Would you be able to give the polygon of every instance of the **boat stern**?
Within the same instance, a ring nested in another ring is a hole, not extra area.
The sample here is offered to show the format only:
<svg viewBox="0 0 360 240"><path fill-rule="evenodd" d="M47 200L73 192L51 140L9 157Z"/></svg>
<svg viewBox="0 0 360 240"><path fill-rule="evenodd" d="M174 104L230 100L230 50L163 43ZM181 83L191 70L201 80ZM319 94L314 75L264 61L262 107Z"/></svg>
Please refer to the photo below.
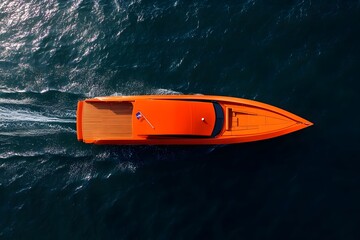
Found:
<svg viewBox="0 0 360 240"><path fill-rule="evenodd" d="M76 118L76 123L77 137L78 141L82 141L83 139L82 122L83 105L83 101L79 101L77 105Z"/></svg>

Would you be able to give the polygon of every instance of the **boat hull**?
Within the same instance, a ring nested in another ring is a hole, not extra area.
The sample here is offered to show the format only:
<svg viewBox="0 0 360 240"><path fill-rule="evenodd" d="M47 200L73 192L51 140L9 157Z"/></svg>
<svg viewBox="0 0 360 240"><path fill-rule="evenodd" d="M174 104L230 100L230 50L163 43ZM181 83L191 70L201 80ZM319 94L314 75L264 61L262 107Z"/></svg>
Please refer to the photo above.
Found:
<svg viewBox="0 0 360 240"><path fill-rule="evenodd" d="M100 97L78 102L77 117L77 139L86 143L120 145L209 145L243 143L268 139L294 132L313 125L312 123L296 115L284 110L261 102L238 98L219 96L193 95L147 95L143 96L122 96ZM214 112L213 104L219 109ZM216 132L212 131L213 128L217 128Z"/></svg>

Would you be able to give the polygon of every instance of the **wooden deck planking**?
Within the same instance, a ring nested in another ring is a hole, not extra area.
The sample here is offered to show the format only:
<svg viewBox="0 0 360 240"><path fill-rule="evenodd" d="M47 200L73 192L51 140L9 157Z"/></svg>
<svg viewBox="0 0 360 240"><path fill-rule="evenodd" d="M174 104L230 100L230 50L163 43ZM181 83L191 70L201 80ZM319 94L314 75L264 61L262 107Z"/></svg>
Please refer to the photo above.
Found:
<svg viewBox="0 0 360 240"><path fill-rule="evenodd" d="M127 102L121 102L117 103L111 102L84 102L82 118L82 122L83 136L84 139L104 139L117 138L132 137L132 111L133 107L131 103Z"/></svg>

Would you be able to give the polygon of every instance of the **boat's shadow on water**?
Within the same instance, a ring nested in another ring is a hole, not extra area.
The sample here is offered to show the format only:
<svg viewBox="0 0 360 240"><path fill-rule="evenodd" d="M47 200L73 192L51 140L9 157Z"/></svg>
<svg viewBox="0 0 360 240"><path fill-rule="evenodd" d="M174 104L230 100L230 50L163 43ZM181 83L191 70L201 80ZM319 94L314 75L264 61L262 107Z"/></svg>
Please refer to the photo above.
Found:
<svg viewBox="0 0 360 240"><path fill-rule="evenodd" d="M279 138L263 141L249 143L226 145L204 146L95 146L97 154L94 157L96 161L103 161L115 163L131 163L138 167L145 167L151 165L168 165L169 162L173 165L190 163L191 164L203 163L216 164L231 164L235 163L240 166L253 168L259 167L265 164L282 164L298 157L301 158L301 145L299 148L299 142L303 138L298 134L291 134L291 136L286 136Z"/></svg>
<svg viewBox="0 0 360 240"><path fill-rule="evenodd" d="M219 149L225 146L95 146L98 153L96 157L98 157L97 161L98 160L105 160L113 162L129 162L141 164L151 164L164 162L193 161L202 159L218 149Z"/></svg>

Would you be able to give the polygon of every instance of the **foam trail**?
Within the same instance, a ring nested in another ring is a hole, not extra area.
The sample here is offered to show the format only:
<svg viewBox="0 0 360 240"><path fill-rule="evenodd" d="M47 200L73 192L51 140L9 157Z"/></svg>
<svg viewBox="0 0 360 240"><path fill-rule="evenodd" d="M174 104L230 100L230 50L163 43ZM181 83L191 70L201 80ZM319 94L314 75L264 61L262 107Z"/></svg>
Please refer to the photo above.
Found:
<svg viewBox="0 0 360 240"><path fill-rule="evenodd" d="M22 105L28 105L33 103L33 100L29 98L22 99L20 100L14 99L0 98L0 104L5 104Z"/></svg>
<svg viewBox="0 0 360 240"><path fill-rule="evenodd" d="M24 89L12 88L5 87L7 86L0 85L0 93L23 93L28 92Z"/></svg>
<svg viewBox="0 0 360 240"><path fill-rule="evenodd" d="M13 110L2 107L0 107L0 118L2 122L32 122L53 123L76 123L75 119L71 118L62 118L45 116L38 113L24 110Z"/></svg>
<svg viewBox="0 0 360 240"><path fill-rule="evenodd" d="M31 137L35 136L35 137L55 134L67 132L73 133L77 132L72 128L66 127L62 127L58 125L55 126L51 125L47 126L47 128L45 128L40 126L36 127L30 125L30 126L26 124L21 124L17 127L21 128L11 131L0 131L0 136L17 137ZM5 125L0 123L0 129L2 128L6 128L6 125Z"/></svg>

